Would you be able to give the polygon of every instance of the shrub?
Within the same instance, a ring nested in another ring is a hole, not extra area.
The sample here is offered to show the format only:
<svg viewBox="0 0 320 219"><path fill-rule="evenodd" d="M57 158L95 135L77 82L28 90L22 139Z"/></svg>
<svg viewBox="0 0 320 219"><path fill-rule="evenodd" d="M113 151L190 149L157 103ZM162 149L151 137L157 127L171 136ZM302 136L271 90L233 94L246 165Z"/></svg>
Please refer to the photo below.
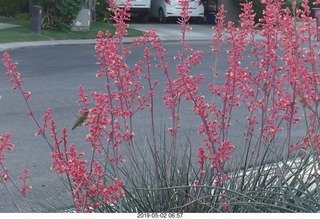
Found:
<svg viewBox="0 0 320 219"><path fill-rule="evenodd" d="M110 11L108 9L109 6L107 1L103 0L97 0L96 5L96 20L99 21L105 22L108 23L110 22Z"/></svg>
<svg viewBox="0 0 320 219"><path fill-rule="evenodd" d="M0 16L10 17L14 17L21 12L23 12L24 7L28 4L28 0L0 0Z"/></svg>
<svg viewBox="0 0 320 219"><path fill-rule="evenodd" d="M43 8L43 17L42 28L48 29L69 30L71 27L73 21L77 16L80 10L84 4L84 0L35 0L33 4L41 5Z"/></svg>

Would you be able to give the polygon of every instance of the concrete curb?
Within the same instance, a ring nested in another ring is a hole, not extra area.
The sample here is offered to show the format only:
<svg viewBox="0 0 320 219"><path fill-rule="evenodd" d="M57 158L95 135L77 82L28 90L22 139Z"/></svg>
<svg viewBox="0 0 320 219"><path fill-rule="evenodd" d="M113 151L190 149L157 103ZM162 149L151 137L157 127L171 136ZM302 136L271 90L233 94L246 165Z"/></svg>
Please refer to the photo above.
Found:
<svg viewBox="0 0 320 219"><path fill-rule="evenodd" d="M50 46L71 45L84 45L95 44L97 40L93 39L89 39L85 40L60 40L42 41L22 42L8 43L0 44L0 52L8 51L10 50L29 47ZM175 42L180 40L179 38L175 37L160 37L161 41L166 42ZM133 42L134 37L128 37L123 40L124 43L128 43ZM192 39L185 39L188 41L208 41L212 39L202 38L204 39L196 39L198 40Z"/></svg>
<svg viewBox="0 0 320 219"><path fill-rule="evenodd" d="M23 42L8 43L0 44L0 52L2 52L15 49L29 47L48 46L67 45L78 45L91 44L95 44L97 40L93 39L89 39L87 40L61 40L43 41ZM130 40L128 39L127 39L128 41Z"/></svg>

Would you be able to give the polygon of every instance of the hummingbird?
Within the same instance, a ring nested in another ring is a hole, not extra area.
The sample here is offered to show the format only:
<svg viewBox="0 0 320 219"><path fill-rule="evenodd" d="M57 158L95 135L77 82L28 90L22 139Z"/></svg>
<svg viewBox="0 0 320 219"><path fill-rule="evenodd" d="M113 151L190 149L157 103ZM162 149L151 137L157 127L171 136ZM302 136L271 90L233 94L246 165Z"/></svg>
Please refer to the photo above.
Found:
<svg viewBox="0 0 320 219"><path fill-rule="evenodd" d="M85 120L87 117L89 112L88 111L84 111L77 119L74 124L72 128L73 131L77 126L81 126L81 125Z"/></svg>

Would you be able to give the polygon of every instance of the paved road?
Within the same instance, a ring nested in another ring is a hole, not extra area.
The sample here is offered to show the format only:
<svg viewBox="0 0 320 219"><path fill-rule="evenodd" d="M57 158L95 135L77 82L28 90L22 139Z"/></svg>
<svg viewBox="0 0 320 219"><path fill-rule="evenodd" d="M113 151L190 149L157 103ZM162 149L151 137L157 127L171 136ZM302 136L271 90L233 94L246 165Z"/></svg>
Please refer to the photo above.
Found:
<svg viewBox="0 0 320 219"><path fill-rule="evenodd" d="M178 40L181 38L181 34L180 25L174 22L163 24L161 24L156 22L152 23L141 24L135 23L130 23L129 26L131 28L146 32L154 27L157 31L158 36L163 40ZM185 38L188 40L211 40L212 36L214 32L212 28L214 26L210 24L202 24L192 23L191 21L190 26L193 30L187 32Z"/></svg>
<svg viewBox="0 0 320 219"><path fill-rule="evenodd" d="M22 75L25 80L24 87L32 92L31 103L35 111L35 115L40 121L44 111L47 107L52 107L54 111L54 117L58 119L59 128L71 126L75 117L79 107L76 103L77 95L77 88L79 84L84 84L89 90L99 85L99 81L85 79L94 74L96 70L93 49L93 45L81 47L73 46L61 47L39 47L25 48L9 51L14 60L19 62L19 69ZM12 141L16 145L12 153L8 153L8 157L6 161L7 165L13 176L17 176L24 167L30 168L31 179L35 193L41 191L39 195L45 199L48 197L50 199L55 196L46 194L46 192L53 192L56 197L64 197L62 191L58 189L56 177L50 172L50 152L48 147L42 139L35 136L36 128L30 119L25 116L26 108L21 98L17 92L12 92L11 86L7 83L8 79L1 74L0 79L1 106L0 119L0 133L8 132L12 133ZM9 210L12 205L8 199L9 203L3 203L3 197L8 197L1 185L0 212ZM83 139L79 132L72 132L70 138L71 142L75 138ZM0 72L4 72L3 64L0 68Z"/></svg>
<svg viewBox="0 0 320 219"><path fill-rule="evenodd" d="M39 119L43 116L45 109L50 106L53 110L53 116L57 120L58 128L66 127L71 128L78 110L81 107L75 102L78 98L77 91L79 84L83 85L87 92L103 89L104 81L95 78L95 74L99 68L95 65L95 54L93 45L71 45L67 46L48 46L23 48L10 51L13 60L19 62L19 70L25 80L23 87L32 92L30 103L33 107L35 116ZM12 141L16 144L15 149L11 152L7 153L6 165L15 179L25 166L30 169L30 181L33 187L31 195L39 200L47 198L49 202L58 203L54 197L61 197L64 201L68 200L63 188L60 184L54 173L50 172L50 165L51 161L49 148L43 139L33 136L37 130L32 121L24 115L27 109L18 92L13 92L7 78L1 74L0 79L1 110L0 113L0 133L8 132L12 133ZM153 70L153 77L159 81L158 93L156 95L157 100L156 113L156 126L160 128L160 125L169 114L162 104L162 92L164 89L164 77L160 70ZM81 128L69 132L69 139L70 143L76 143L80 149L90 154L90 145L83 142L86 132L82 126ZM142 113L137 115L135 123L138 126L135 132L138 139L142 141L143 137L138 138L146 131L145 127L147 122L146 115ZM1 194L0 203L0 212L15 210L9 207L13 205L2 187L0 187ZM184 131L190 131L196 133L198 125L196 119L192 119L187 113L183 113L187 118L183 127L187 127ZM168 42L166 46L169 60L173 57L180 46L178 43ZM143 56L143 49L138 49L127 59L131 67L137 59ZM208 42L194 42L194 46L198 49L204 49L208 55L211 49L208 46ZM209 68L205 61L204 66L197 70L209 73ZM175 72L175 67L173 62L170 71ZM0 72L4 72L4 68L1 64ZM186 104L181 107L190 108L190 105ZM206 59L210 62L209 54ZM194 142L199 139L193 138ZM165 123L169 123L167 118ZM4 200L3 201L3 197L8 197Z"/></svg>
<svg viewBox="0 0 320 219"><path fill-rule="evenodd" d="M76 102L78 85L82 84L88 92L103 87L103 81L95 79L94 75L98 69L95 65L94 40L56 41L0 44L0 51L9 51L14 61L19 61L19 70L25 80L24 87L32 92L32 96L30 102L33 107L36 117L40 120L47 106L53 108L53 114L57 121L59 128L66 127L70 128L80 107ZM25 116L26 107L18 93L11 90L11 86L1 73L0 80L1 109L0 114L0 133L12 132L12 140L15 145L15 149L7 154L6 165L10 171L11 175L19 183L18 176L25 167L30 170L30 181L33 187L30 197L43 203L47 202L46 206L50 206L50 202L56 208L65 208L64 201L68 206L70 200L55 174L50 171L50 151L43 139L34 136L36 128L31 120ZM157 23L145 24L130 23L130 27L147 32L151 27L156 27L159 35L164 40L179 40L179 25L175 23L161 24ZM90 146L82 143L86 133L83 128L71 133L69 137L70 143L76 143L85 153L90 154ZM16 212L7 193L0 186L0 212ZM210 25L196 25L196 29L203 28L197 33L187 34L187 39L209 39L212 30ZM180 46L175 43L168 43L168 55L172 57ZM157 118L159 123L162 118L169 116L162 114L167 111L163 106L158 108ZM139 127L145 127L145 115L138 115L137 123ZM31 209L22 201L20 205L25 210ZM160 82L164 80L161 73L155 75ZM136 131L137 135L147 130L141 128ZM200 43L200 47L207 47L208 42ZM159 90L164 90L164 84L159 83ZM136 57L142 57L142 50L139 50ZM0 64L0 72L4 72L3 64ZM161 103L161 94L157 94L159 99ZM134 58L129 61L133 65ZM197 129L196 124L192 129ZM14 193L14 197L19 196Z"/></svg>

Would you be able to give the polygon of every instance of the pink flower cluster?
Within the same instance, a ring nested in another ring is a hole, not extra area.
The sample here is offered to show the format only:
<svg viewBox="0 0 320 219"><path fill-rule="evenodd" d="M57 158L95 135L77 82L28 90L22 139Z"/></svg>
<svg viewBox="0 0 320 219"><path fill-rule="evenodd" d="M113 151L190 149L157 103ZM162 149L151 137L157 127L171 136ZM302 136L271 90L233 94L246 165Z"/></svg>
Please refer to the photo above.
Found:
<svg viewBox="0 0 320 219"><path fill-rule="evenodd" d="M22 87L23 80L20 77L20 73L16 71L17 67L17 63L12 63L8 53L4 53L3 58L7 71L6 75L11 76L10 82L13 84L13 90L19 90L23 96L29 110L27 114L33 119L38 129L37 135L42 135L50 147L52 151L51 155L53 159L51 169L59 175L66 176L76 211L81 212L90 212L104 205L116 202L119 198L124 196L124 192L122 188L123 182L117 178L114 179L112 184L107 184L104 169L101 164L94 159L90 160L89 171L87 161L84 157L84 153L76 151L76 146L73 144L68 145L68 132L66 128L62 128L62 135L58 137L58 132L55 121L52 116L52 109L48 108L42 119L44 124L39 124L33 115L29 102L30 92L25 91ZM10 141L11 135L8 133L0 137L0 165L3 170L1 174L1 182L6 183L9 179L25 198L27 190L32 188L27 182L29 170L25 169L23 175L19 177L23 184L20 191L9 175L8 171L3 164L4 155L4 151L12 150L14 145ZM84 103L86 110L89 106L88 97L85 93L83 87L79 87L79 95L81 98L78 102ZM45 133L50 129L53 145L47 138ZM100 138L95 128L93 135L96 139ZM91 118L94 114L94 109L91 109ZM93 149L96 150L95 146Z"/></svg>
<svg viewBox="0 0 320 219"><path fill-rule="evenodd" d="M0 184L2 183L6 183L8 181L9 177L7 168L4 166L3 162L5 158L5 151L9 151L13 150L14 144L10 142L11 133L7 133L0 136L0 166L2 170L0 177L1 177Z"/></svg>
<svg viewBox="0 0 320 219"><path fill-rule="evenodd" d="M22 188L20 190L18 187L10 177L9 174L8 170L4 165L4 161L5 157L4 152L13 150L14 146L14 145L11 141L11 133L7 133L0 136L0 167L2 170L0 184L5 183L9 180L14 186L22 195L22 196L26 197L26 192L32 188L32 186L27 183L28 175L28 169L24 169L23 174L23 175L19 177L23 184ZM19 90L23 96L26 102L28 102L31 92L24 90L21 86L23 82L24 81L20 78L20 74L17 70L18 63L12 61L8 53L4 52L3 57L4 65L7 70L6 74L5 75L10 77L10 82L13 86L13 90ZM30 113L26 114L30 115Z"/></svg>
<svg viewBox="0 0 320 219"><path fill-rule="evenodd" d="M291 10L287 8L282 8L283 0L268 0L263 2L266 6L262 17L257 24L254 20L255 15L251 1L243 1L239 28L232 22L224 23L225 14L224 5L220 7L216 18L218 23L214 26L215 32L212 40L213 44L212 51L218 54L212 67L214 80L220 73L215 67L222 54L221 47L223 41L232 47L226 51L229 67L225 74L225 81L221 86L213 83L208 86L215 99L210 103L205 102L206 98L197 93L197 88L201 83L197 80L188 81L184 79L182 84L185 88L192 87L194 92L189 92L187 99L191 100L194 105L193 109L202 120L198 133L205 136L204 140L205 145L198 148L198 160L201 168L199 179L202 179L205 173L204 167L207 161L211 164L211 168L217 169L217 174L214 183L222 187L230 177L224 170L223 166L229 159L234 148L232 136L229 132L236 108L243 107L247 108L247 123L244 135L247 144L253 148L252 159L257 159L262 152L262 145L268 145L275 151L284 151L284 159L288 159L291 152L302 149L314 151L317 159L313 161L319 163L320 150L319 141L319 73L319 65L318 61L319 55L316 50L319 44L315 42L317 31L314 27L315 21L311 16L311 11L307 0L303 1L300 9L294 9L294 17ZM306 130L299 141L292 133L294 127L300 124L302 115L306 122ZM248 47L251 51L250 57L252 61L248 62L244 54ZM281 136L285 136L285 143L276 142ZM228 203L222 192L222 202Z"/></svg>
<svg viewBox="0 0 320 219"><path fill-rule="evenodd" d="M95 48L97 52L97 65L102 67L95 76L105 80L105 93L91 92L90 95L94 103L94 107L90 109L88 125L90 132L86 140L92 143L93 147L100 148L100 153L105 151L100 143L102 138L106 140L114 154L109 156L109 161L118 163L124 161L118 151L118 147L123 144L127 144L132 146L134 136L132 119L137 112L149 108L152 110L154 90L157 84L157 81L152 82L150 74L150 60L148 60L150 53L147 47L145 50L146 63L140 59L131 69L126 62L126 55L130 54L131 50L128 46L123 44L122 40L126 34L127 25L125 21L130 15L126 12L128 9L125 5L124 9L114 8L116 9L110 9L115 15L111 18L115 20L116 34L112 36L109 32L104 33L100 30L97 36L97 43ZM155 35L151 32L142 37L135 40L132 45L133 47L138 46L152 40ZM143 77L148 83L148 92L142 92L147 89L140 83ZM82 102L86 104L86 100L88 96L80 95L81 99L77 102ZM143 64L149 65L147 74L143 74ZM79 95L83 91L79 87Z"/></svg>
<svg viewBox="0 0 320 219"><path fill-rule="evenodd" d="M87 161L84 157L84 152L77 152L75 144L68 145L68 132L66 128L62 128L62 134L59 138L55 122L52 117L51 113L51 109L48 109L45 116L43 117L44 123L39 132L42 132L49 128L52 132L51 137L54 143L53 149L51 154L52 160L53 158L51 169L59 175L66 176L69 184L75 208L77 212L91 212L91 211L107 204L116 202L118 198L124 196L124 193L122 189L123 182L115 177L113 184L107 184L105 180L106 176L100 163L93 158L90 162L90 167L88 171L87 166Z"/></svg>
<svg viewBox="0 0 320 219"><path fill-rule="evenodd" d="M6 51L3 55L3 60L5 64L4 64L7 69L7 72L4 74L8 76L13 76L10 78L10 82L13 86L13 90L19 89L26 101L28 101L31 95L31 92L29 91L24 90L21 86L23 82L24 81L20 78L20 74L17 70L18 63L16 62L12 62L12 61L8 53Z"/></svg>

